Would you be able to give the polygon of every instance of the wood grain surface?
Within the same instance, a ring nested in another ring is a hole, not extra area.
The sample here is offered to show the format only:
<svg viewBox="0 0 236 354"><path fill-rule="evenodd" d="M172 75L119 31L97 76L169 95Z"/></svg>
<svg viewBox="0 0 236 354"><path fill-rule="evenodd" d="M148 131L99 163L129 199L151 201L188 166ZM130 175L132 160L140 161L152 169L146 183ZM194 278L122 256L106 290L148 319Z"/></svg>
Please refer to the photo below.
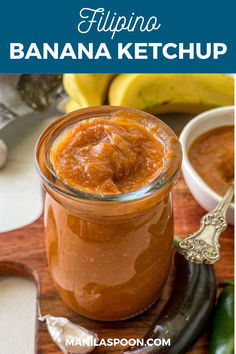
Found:
<svg viewBox="0 0 236 354"><path fill-rule="evenodd" d="M52 282L47 264L44 242L43 217L40 217L36 222L23 228L10 232L0 234L0 261L10 261L21 262L37 271L40 279L40 298L41 310L43 314L49 313L56 316L68 317L71 321L84 326L97 332L100 338L110 338L114 337L123 338L131 338L142 337L150 326L161 309L169 296L174 277L174 268L172 270L159 301L150 309L141 315L133 319L119 322L112 322L108 323L93 321L78 315L64 305L60 299L56 291ZM184 237L198 229L200 219L205 212L192 197L182 177L174 188L173 198L175 225L175 234L179 236ZM230 225L220 238L221 250L221 259L214 265L217 283L225 279L233 280L234 272L234 229ZM39 323L37 354L62 353L53 342L47 332L45 324ZM208 353L209 333L207 328L206 330L195 344L189 349L188 353L201 354ZM98 347L93 353L122 353L122 350L117 347L113 348L109 347Z"/></svg>

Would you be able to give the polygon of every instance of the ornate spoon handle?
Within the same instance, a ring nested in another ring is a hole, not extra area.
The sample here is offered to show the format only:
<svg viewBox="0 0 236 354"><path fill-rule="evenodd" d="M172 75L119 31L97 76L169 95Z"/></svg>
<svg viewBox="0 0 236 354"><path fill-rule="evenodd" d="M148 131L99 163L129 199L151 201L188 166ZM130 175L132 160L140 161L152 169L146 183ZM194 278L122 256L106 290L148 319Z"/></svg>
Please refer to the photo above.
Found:
<svg viewBox="0 0 236 354"><path fill-rule="evenodd" d="M225 218L226 212L234 194L234 184L230 185L230 186L222 199L213 211L210 212L203 216L201 220L201 225L199 230L178 243L177 250L180 253L188 260L196 263L200 263L213 264L220 259L220 246L218 242L219 237L222 232L226 229L227 225Z"/></svg>

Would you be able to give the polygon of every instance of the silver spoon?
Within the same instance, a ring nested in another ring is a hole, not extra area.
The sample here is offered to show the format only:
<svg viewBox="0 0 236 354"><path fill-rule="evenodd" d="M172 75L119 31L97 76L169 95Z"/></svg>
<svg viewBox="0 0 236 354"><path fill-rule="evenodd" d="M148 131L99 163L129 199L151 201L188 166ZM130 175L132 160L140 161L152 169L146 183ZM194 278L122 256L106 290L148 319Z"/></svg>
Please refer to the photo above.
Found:
<svg viewBox="0 0 236 354"><path fill-rule="evenodd" d="M196 232L190 235L185 239L180 241L177 246L177 251L183 255L187 260L196 263L200 263L213 264L220 259L220 246L218 242L219 237L222 232L226 229L227 225L225 217L228 207L233 197L234 193L234 184L231 184L224 196L214 210L210 212L203 216L201 220L201 224L200 229Z"/></svg>
<svg viewBox="0 0 236 354"><path fill-rule="evenodd" d="M48 110L52 107L57 107L57 105L64 101L67 96L63 88L62 81L62 74L0 74L0 130L15 119L31 114Z"/></svg>
<svg viewBox="0 0 236 354"><path fill-rule="evenodd" d="M48 314L43 316L41 315L40 308L38 302L38 320L42 322L46 322L47 328L50 335L55 343L57 344L64 354L68 354L69 353L74 354L79 353L83 354L91 352L99 341L98 335L92 331L80 326L73 323L66 318L62 317L55 317Z"/></svg>

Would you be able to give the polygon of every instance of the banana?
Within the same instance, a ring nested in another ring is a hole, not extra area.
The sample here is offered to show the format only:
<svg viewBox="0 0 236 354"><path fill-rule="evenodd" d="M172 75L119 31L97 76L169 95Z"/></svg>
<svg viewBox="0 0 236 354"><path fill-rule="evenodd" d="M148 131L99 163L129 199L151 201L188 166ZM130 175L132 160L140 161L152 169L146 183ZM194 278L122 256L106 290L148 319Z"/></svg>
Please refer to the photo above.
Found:
<svg viewBox="0 0 236 354"><path fill-rule="evenodd" d="M114 76L114 74L63 74L63 81L64 87L69 96L81 107L95 106L103 104L106 97L108 86L111 80Z"/></svg>
<svg viewBox="0 0 236 354"><path fill-rule="evenodd" d="M153 114L157 114L177 112L186 113L199 113L210 108L227 105L232 105L234 102L234 79L228 75L220 74L121 74L114 79L109 90L109 104L114 105L131 107L147 111Z"/></svg>
<svg viewBox="0 0 236 354"><path fill-rule="evenodd" d="M79 109L84 108L75 101L73 99L69 99L65 105L65 112L68 113Z"/></svg>

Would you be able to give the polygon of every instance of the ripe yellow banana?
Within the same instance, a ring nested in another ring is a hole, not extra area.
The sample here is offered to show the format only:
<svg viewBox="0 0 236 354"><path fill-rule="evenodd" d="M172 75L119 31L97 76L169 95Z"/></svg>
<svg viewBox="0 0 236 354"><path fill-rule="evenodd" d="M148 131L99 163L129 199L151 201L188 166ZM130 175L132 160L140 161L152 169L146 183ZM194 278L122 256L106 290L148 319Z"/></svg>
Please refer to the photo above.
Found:
<svg viewBox="0 0 236 354"><path fill-rule="evenodd" d="M114 79L109 90L109 104L114 105L131 107L141 109L149 112L153 114L158 114L175 112L190 113L198 113L210 108L226 105L232 105L234 102L234 79L228 75L220 74L121 74Z"/></svg>
<svg viewBox="0 0 236 354"><path fill-rule="evenodd" d="M76 102L80 107L84 107L102 105L106 97L108 86L111 80L114 76L114 74L63 74L63 81L64 87L66 91L72 100Z"/></svg>
<svg viewBox="0 0 236 354"><path fill-rule="evenodd" d="M70 99L65 105L65 112L67 113L80 109L85 107L80 106L77 102L72 99Z"/></svg>

